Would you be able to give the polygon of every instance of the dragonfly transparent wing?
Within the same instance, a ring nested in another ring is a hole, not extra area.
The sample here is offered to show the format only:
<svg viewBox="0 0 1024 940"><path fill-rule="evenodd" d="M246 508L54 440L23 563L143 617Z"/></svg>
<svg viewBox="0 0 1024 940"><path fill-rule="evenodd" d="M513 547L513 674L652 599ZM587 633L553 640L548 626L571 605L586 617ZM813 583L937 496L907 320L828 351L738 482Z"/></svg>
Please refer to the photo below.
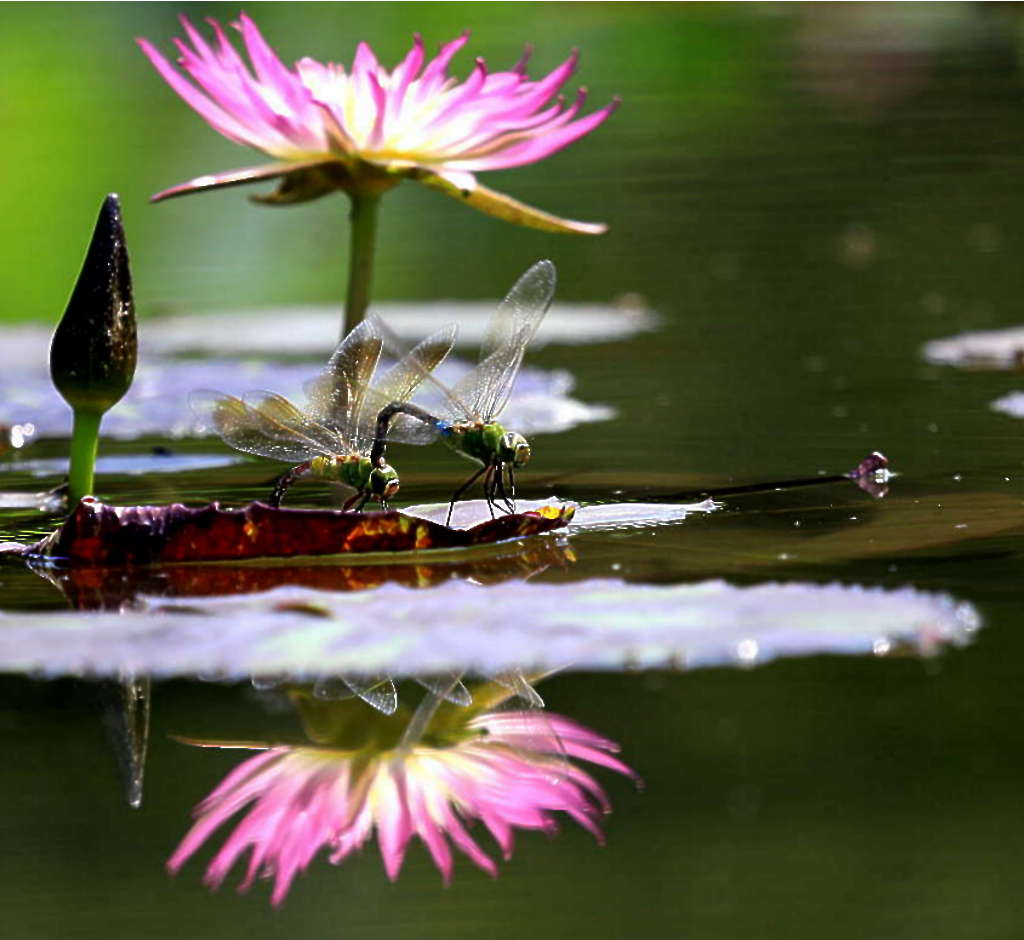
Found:
<svg viewBox="0 0 1024 940"><path fill-rule="evenodd" d="M469 707L473 702L473 695L461 680L462 673L448 673L439 675L423 676L413 676L416 682L439 698L461 707Z"/></svg>
<svg viewBox="0 0 1024 940"><path fill-rule="evenodd" d="M292 402L278 394L262 390L246 392L243 396L243 402L260 416L269 432L278 436L288 436L307 441L313 454L338 455L352 452L350 444L340 438L337 432L320 424L310 415L297 408Z"/></svg>
<svg viewBox="0 0 1024 940"><path fill-rule="evenodd" d="M312 445L308 438L290 431L236 397L213 391L200 390L190 395L190 406L200 420L203 429L214 432L231 447L247 453L294 463L299 463L318 453L320 449Z"/></svg>
<svg viewBox="0 0 1024 940"><path fill-rule="evenodd" d="M478 366L454 386L453 393L466 402L475 417L488 421L498 416L508 402L526 350L550 306L556 288L556 271L551 261L540 261L522 275L499 306L489 328Z"/></svg>
<svg viewBox="0 0 1024 940"><path fill-rule="evenodd" d="M355 442L358 450L368 448L375 438L377 415L382 408L391 403L408 401L427 377L431 377L434 369L447 357L455 341L457 327L453 324L442 328L429 336L408 352L367 391ZM435 426L405 415L396 415L389 428L388 440L392 442L422 444L429 443L437 437L438 430Z"/></svg>
<svg viewBox="0 0 1024 940"><path fill-rule="evenodd" d="M377 329L376 321L371 318L360 323L341 341L322 372L306 384L305 390L309 400L309 413L316 421L336 431L347 441L354 439L361 414L363 400L379 360L382 348L382 339Z"/></svg>
<svg viewBox="0 0 1024 940"><path fill-rule="evenodd" d="M414 357L410 361L413 368L420 373L423 382L428 384L440 392L444 399L445 406L439 416L455 421L471 417L472 413L465 402L454 394L453 390L434 376L419 360ZM389 327L376 317L371 317L380 331L384 341L385 348L397 358L404 361L409 353L409 349L394 333ZM409 443L420 443L420 441L405 441Z"/></svg>
<svg viewBox="0 0 1024 940"><path fill-rule="evenodd" d="M530 341L553 300L557 283L556 268L550 260L542 260L530 267L516 282L497 308L481 348L481 361L486 360L491 354L512 344L522 341L521 333L527 329L526 344Z"/></svg>

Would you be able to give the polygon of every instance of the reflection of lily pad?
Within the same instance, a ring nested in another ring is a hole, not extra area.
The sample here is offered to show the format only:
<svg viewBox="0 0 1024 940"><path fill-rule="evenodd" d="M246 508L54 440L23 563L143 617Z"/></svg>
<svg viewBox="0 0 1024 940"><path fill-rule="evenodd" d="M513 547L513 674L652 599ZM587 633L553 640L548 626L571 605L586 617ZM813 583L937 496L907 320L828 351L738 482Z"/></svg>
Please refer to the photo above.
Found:
<svg viewBox="0 0 1024 940"><path fill-rule="evenodd" d="M167 564L349 554L410 552L466 548L530 536L565 527L575 508L571 506L549 506L537 511L489 519L469 529L456 529L394 511L357 513L328 510L276 508L257 502L232 510L221 509L217 503L196 509L177 504L166 506L113 507L86 497L59 529L24 551L26 555L71 565L101 566Z"/></svg>
<svg viewBox="0 0 1024 940"><path fill-rule="evenodd" d="M238 563L196 564L168 564L133 567L56 566L45 559L29 560L32 570L58 587L73 607L80 610L119 610L142 595L180 598L265 592L284 585L307 587L325 591L359 591L394 583L413 588L433 587L453 579L471 580L475 584L496 584L510 579L527 579L553 566L565 568L575 560L566 538L517 540L495 545L487 551L444 553L426 558L420 552L391 559L381 555L344 558L345 565L335 556L269 564Z"/></svg>
<svg viewBox="0 0 1024 940"><path fill-rule="evenodd" d="M460 581L422 591L392 585L357 593L322 592L303 588L280 588L263 594L175 601L155 598L126 613L30 613L0 617L0 668L8 671L116 675L121 671L166 676L204 673L235 677L252 675L413 674L468 670L494 674L513 667L539 671L569 665L593 669L755 664L778 657L822 653L881 654L904 645L923 653L966 640L978 624L976 611L941 594L832 585L774 584L740 588L715 580L692 585L650 586L607 580L592 580L566 585L509 582L484 588Z"/></svg>

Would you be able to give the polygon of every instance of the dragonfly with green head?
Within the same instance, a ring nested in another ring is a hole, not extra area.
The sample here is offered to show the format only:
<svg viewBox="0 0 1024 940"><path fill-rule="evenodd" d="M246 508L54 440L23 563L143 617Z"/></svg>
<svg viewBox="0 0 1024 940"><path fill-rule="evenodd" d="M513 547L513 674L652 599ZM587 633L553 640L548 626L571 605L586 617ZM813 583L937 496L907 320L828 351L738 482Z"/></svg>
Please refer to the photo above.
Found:
<svg viewBox="0 0 1024 940"><path fill-rule="evenodd" d="M526 350L550 306L556 287L556 271L552 262L544 260L532 266L518 281L500 304L487 333L478 364L453 387L447 387L431 374L427 362L419 360L414 350L408 357L417 362L421 376L442 393L443 407L435 414L405 400L394 399L379 411L370 462L384 462L387 443L427 444L439 438L461 455L482 466L453 495L448 514L449 524L455 503L482 475L485 496L493 517L495 501L500 498L509 511L514 511L515 471L527 464L531 456L530 444L522 434L505 428L497 419L507 405ZM385 340L394 347L396 340L386 331Z"/></svg>
<svg viewBox="0 0 1024 940"><path fill-rule="evenodd" d="M304 386L309 402L301 409L279 394L265 391L247 392L242 398L204 389L191 394L190 405L205 427L218 435L232 448L251 454L296 464L277 479L268 502L278 507L289 487L306 474L345 484L356 491L343 508L361 510L368 500L378 501L385 510L400 488L398 474L387 462L369 457L376 429L376 416L383 404L406 401L435 366L445 358L454 343L455 327L445 327L424 340L387 371L379 381L373 382L383 347L382 325L372 316L358 325L340 342L324 370Z"/></svg>

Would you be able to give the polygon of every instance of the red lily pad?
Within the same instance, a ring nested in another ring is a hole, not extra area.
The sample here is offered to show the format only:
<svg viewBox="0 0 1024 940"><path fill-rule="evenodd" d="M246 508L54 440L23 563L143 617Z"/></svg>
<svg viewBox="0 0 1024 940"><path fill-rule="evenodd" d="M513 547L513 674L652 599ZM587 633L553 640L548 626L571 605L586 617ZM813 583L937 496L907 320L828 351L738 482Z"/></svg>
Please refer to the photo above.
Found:
<svg viewBox="0 0 1024 940"><path fill-rule="evenodd" d="M389 553L468 548L540 534L565 527L574 514L575 506L552 506L491 519L467 529L457 529L395 511L362 513L325 510L274 508L257 501L236 509L222 509L217 502L195 509L177 503L166 506L114 507L86 496L59 529L21 552L27 556L40 556L70 565L101 566L165 564L374 553Z"/></svg>

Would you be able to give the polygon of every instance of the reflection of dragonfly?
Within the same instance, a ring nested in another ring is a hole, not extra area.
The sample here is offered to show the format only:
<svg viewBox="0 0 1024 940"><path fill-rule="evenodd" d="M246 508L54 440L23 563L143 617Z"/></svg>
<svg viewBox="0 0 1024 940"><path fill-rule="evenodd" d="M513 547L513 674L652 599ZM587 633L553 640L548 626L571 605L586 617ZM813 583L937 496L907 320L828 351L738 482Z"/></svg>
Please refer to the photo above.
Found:
<svg viewBox="0 0 1024 940"><path fill-rule="evenodd" d="M378 411L384 404L406 401L426 376L445 358L454 341L455 327L447 327L426 338L373 385L382 346L380 322L371 317L357 326L339 344L324 370L305 386L309 404L302 410L280 395L264 391L249 392L242 398L206 390L193 393L189 402L208 428L237 450L297 464L276 480L269 502L278 507L288 488L305 473L346 484L357 492L343 507L360 510L369 499L379 501L384 509L400 488L397 472L383 460L369 459Z"/></svg>
<svg viewBox="0 0 1024 940"><path fill-rule="evenodd" d="M552 302L556 281L555 266L549 261L540 261L521 276L499 307L491 323L477 366L450 389L430 374L427 362L420 363L420 374L444 394L444 406L438 415L399 399L391 402L379 412L371 459L383 460L387 442L426 444L439 437L457 452L483 466L455 492L449 508L448 523L456 501L480 476L484 476L484 492L493 516L495 497L501 498L511 512L514 508L515 484L514 470L528 463L532 451L524 435L505 429L497 420L509 399L527 347ZM394 346L394 338L386 332L387 341Z"/></svg>

